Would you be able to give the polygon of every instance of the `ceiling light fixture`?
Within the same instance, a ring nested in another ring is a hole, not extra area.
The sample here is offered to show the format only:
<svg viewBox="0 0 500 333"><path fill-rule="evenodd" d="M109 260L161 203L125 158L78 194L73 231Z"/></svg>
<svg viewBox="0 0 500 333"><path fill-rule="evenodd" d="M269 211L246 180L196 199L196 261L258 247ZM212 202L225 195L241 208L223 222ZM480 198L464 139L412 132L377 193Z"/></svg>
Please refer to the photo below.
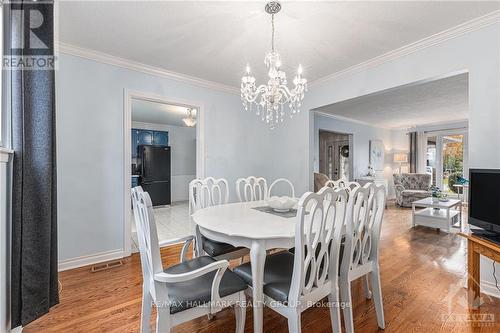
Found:
<svg viewBox="0 0 500 333"><path fill-rule="evenodd" d="M195 126L197 122L196 117L193 113L194 110L188 108L187 111L187 117L182 119L186 126L190 127L194 127Z"/></svg>
<svg viewBox="0 0 500 333"><path fill-rule="evenodd" d="M282 65L279 53L275 49L274 34L275 36L274 19L274 15L278 13L281 9L281 4L276 1L271 1L265 5L265 11L271 15L272 30L271 43L271 51L265 57L264 62L268 70L268 75L269 79L266 85L262 84L257 87L255 83L256 79L251 74L250 66L247 63L246 70L246 75L243 76L241 82L241 97L245 110L252 109L253 104L257 105L256 114L261 116L261 119L273 128L279 123L283 122L284 113L284 105L288 104L290 111L290 118L294 114L300 112L301 101L303 100L305 91L307 91L307 80L301 76L303 71L301 64L298 69L293 81L294 86L292 90L287 87L286 73L279 69Z"/></svg>

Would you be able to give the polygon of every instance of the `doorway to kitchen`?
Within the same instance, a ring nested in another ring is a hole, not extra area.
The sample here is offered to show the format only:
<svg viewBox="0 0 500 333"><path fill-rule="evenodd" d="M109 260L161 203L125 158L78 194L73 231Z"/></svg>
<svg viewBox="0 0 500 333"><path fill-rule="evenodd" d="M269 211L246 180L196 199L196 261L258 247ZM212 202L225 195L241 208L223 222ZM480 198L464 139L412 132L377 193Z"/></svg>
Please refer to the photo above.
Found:
<svg viewBox="0 0 500 333"><path fill-rule="evenodd" d="M125 92L125 118L124 133L125 159L124 163L125 173L124 211L125 223L125 233L124 237L125 249L135 253L138 249L134 217L131 205L130 193L131 187L140 186L150 195L153 205L159 240L163 240L183 237L191 234L189 217L188 198L188 185L191 180L203 176L203 137L202 104L185 101L181 101L148 94L133 92Z"/></svg>
<svg viewBox="0 0 500 333"><path fill-rule="evenodd" d="M353 177L352 144L352 134L348 134L321 130L319 132L319 172L325 174L332 180L344 179L349 180Z"/></svg>

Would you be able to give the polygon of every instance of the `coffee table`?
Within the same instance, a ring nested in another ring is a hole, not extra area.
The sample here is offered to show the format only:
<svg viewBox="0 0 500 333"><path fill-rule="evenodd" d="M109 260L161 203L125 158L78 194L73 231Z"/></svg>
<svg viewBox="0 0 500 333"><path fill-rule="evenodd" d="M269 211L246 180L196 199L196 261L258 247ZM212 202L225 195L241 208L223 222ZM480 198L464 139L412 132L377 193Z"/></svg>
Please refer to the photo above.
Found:
<svg viewBox="0 0 500 333"><path fill-rule="evenodd" d="M462 201L455 199L449 199L443 202L431 197L412 202L412 226L419 225L433 228L437 228L449 232L451 228L455 223L459 222L461 231L463 229L462 208ZM425 208L417 211L417 207Z"/></svg>

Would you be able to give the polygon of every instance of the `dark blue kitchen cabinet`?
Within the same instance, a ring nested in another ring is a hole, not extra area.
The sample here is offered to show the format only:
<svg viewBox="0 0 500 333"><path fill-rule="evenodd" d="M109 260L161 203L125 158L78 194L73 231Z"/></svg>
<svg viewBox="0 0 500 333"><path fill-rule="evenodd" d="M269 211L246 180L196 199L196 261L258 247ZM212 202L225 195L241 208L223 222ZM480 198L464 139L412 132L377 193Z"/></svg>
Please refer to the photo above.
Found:
<svg viewBox="0 0 500 333"><path fill-rule="evenodd" d="M137 156L137 147L140 145L151 145L153 141L153 131L149 130L137 129L133 128L131 132L131 142L132 158L136 158Z"/></svg>
<svg viewBox="0 0 500 333"><path fill-rule="evenodd" d="M131 140L132 158L137 158L137 147L140 145L168 145L168 132L164 131L157 131L141 129L137 129L133 128L131 132Z"/></svg>
<svg viewBox="0 0 500 333"><path fill-rule="evenodd" d="M154 131L153 136L153 144L156 145L168 145L168 132L160 131Z"/></svg>
<svg viewBox="0 0 500 333"><path fill-rule="evenodd" d="M136 158L137 156L138 137L138 131L140 131L136 129L132 129L131 142L131 148L132 158Z"/></svg>
<svg viewBox="0 0 500 333"><path fill-rule="evenodd" d="M149 130L138 130L138 145L149 145L153 144L153 131Z"/></svg>

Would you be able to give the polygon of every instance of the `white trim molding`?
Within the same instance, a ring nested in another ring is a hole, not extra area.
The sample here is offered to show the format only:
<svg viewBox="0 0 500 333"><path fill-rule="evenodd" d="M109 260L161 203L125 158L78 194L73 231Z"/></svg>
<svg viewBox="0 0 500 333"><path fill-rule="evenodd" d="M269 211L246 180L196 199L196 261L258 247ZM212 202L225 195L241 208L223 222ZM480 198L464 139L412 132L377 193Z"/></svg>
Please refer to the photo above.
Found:
<svg viewBox="0 0 500 333"><path fill-rule="evenodd" d="M430 123L407 127L395 128L397 130L403 130L409 132L417 131L428 132L437 132L445 130L457 130L457 129L461 130L468 129L468 119L460 119L455 121L445 121Z"/></svg>
<svg viewBox="0 0 500 333"><path fill-rule="evenodd" d="M326 112L311 110L313 111L315 115L326 117L334 119L348 122L355 123L371 127L386 129L388 130L392 130L393 129L385 126L378 125L375 125L372 123L367 122L347 117L334 114L331 114ZM348 134L350 133L345 133Z"/></svg>
<svg viewBox="0 0 500 333"><path fill-rule="evenodd" d="M490 296L492 296L500 299L500 293L497 288L495 284L493 282L485 280L481 280L480 285L481 292Z"/></svg>
<svg viewBox="0 0 500 333"><path fill-rule="evenodd" d="M320 85L329 81L351 73L375 67L387 62L392 61L421 50L428 48L446 41L480 29L496 23L500 23L500 10L496 10L488 14L435 34L391 51L363 62L323 77L312 81L309 83L309 87Z"/></svg>
<svg viewBox="0 0 500 333"><path fill-rule="evenodd" d="M10 332L11 325L10 314L11 308L10 304L11 286L11 241L11 197L12 167L13 151L0 146L0 332Z"/></svg>
<svg viewBox="0 0 500 333"><path fill-rule="evenodd" d="M13 150L1 147L0 148L0 162L6 163L10 161L10 159L12 156L14 152Z"/></svg>
<svg viewBox="0 0 500 333"><path fill-rule="evenodd" d="M196 177L202 179L205 177L206 144L205 141L205 108L203 103L196 101L184 100L172 97L164 96L146 92L124 89L123 114L123 134L124 132L123 143L124 151L123 158L123 182L123 202L124 228L123 232L124 256L128 256L132 254L131 209L131 142L132 114L132 99L137 99L166 104L170 104L194 107L197 109L196 118L197 116L196 133Z"/></svg>
<svg viewBox="0 0 500 333"><path fill-rule="evenodd" d="M125 257L125 253L124 253L123 249L118 249L116 250L107 251L90 255L77 257L65 260L59 261L58 266L58 270L59 272L80 267L99 263L112 260L120 259Z"/></svg>
<svg viewBox="0 0 500 333"><path fill-rule="evenodd" d="M206 88L213 89L233 94L240 94L239 89L234 87L211 81L180 73L153 66L127 59L105 53L85 48L62 42L58 42L57 44L59 52L95 61L112 65L147 74L163 77Z"/></svg>

